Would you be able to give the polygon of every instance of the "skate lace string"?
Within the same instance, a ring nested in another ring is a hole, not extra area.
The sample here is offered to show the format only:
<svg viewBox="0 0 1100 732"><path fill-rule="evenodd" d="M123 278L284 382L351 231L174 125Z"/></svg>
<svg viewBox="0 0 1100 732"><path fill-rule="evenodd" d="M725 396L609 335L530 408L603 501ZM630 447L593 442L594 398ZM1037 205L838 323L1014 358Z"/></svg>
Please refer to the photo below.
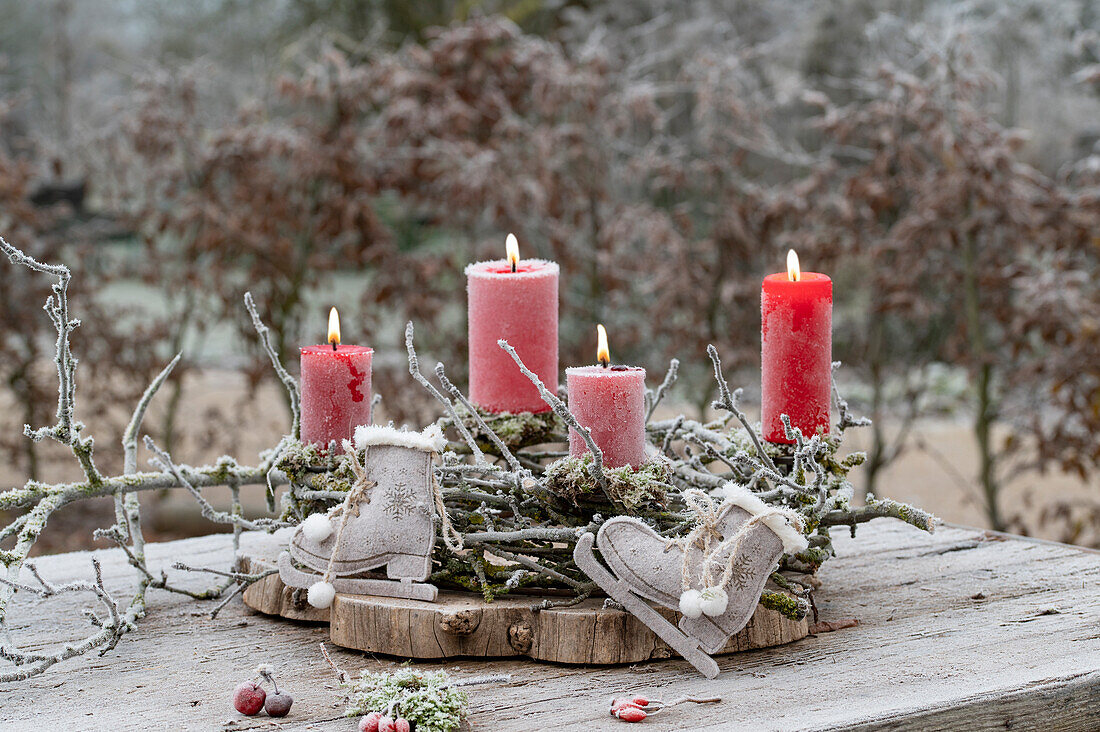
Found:
<svg viewBox="0 0 1100 732"><path fill-rule="evenodd" d="M441 534L445 545L452 552L457 553L464 548L464 541L462 536L452 525L443 502L442 490L436 479L434 469L431 477L435 507L440 518L441 528Z"/></svg>
<svg viewBox="0 0 1100 732"><path fill-rule="evenodd" d="M700 545L704 558L700 580L703 588L715 586L723 589L732 578L737 555L742 542L752 528L772 516L780 516L801 531L803 526L801 517L794 511L783 508L770 508L751 517L730 537L723 540L717 526L721 511L725 504L717 505L711 496L698 489L691 489L683 493L685 503L697 516L697 524L685 538L677 540L670 540L669 545L679 545L683 552L681 571L681 587L684 592L691 588L692 573L690 563L689 551L692 546ZM714 567L725 564L718 583L711 585L710 580ZM729 549L724 562L719 558Z"/></svg>
<svg viewBox="0 0 1100 732"><path fill-rule="evenodd" d="M802 525L799 517L793 512L786 509L770 508L761 513L754 515L742 524L733 536L719 543L704 561L701 582L704 587L712 587L725 588L732 578L733 573L737 560L738 552L743 541L751 529L771 516L781 516L798 527ZM724 569L717 583L711 584L710 579L714 566L724 564ZM728 555L722 560L721 555L729 548Z"/></svg>
<svg viewBox="0 0 1100 732"><path fill-rule="evenodd" d="M322 582L331 584L335 560L338 555L342 536L351 512L351 507L362 500L369 503L369 492L376 484L368 479L364 467L359 461L354 445L348 440L344 440L342 444L349 459L350 466L355 479L344 500L336 509L340 514L340 522L335 535L334 546L324 573L322 577Z"/></svg>
<svg viewBox="0 0 1100 732"><path fill-rule="evenodd" d="M681 567L682 591L690 589L691 572L689 555L691 547L699 545L705 556L709 556L712 542L721 540L721 534L717 527L719 519L719 507L710 495L700 489L690 489L683 492L683 498L687 506L696 516L695 526L685 537L669 539L666 543L666 550L677 545L682 551L683 555Z"/></svg>

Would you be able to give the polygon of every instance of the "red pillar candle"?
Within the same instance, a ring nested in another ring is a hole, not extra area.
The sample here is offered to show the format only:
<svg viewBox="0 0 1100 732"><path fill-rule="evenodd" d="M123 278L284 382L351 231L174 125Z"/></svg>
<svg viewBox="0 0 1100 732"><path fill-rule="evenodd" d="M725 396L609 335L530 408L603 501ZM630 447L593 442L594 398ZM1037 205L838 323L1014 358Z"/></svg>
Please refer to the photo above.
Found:
<svg viewBox="0 0 1100 732"><path fill-rule="evenodd" d="M831 342L832 280L824 274L800 271L797 256L792 250L788 255L788 272L769 275L763 280L761 302L762 331L762 428L764 439L774 443L789 443L779 415L788 414L792 427L798 427L807 438L817 432L828 433L831 385Z"/></svg>
<svg viewBox="0 0 1100 732"><path fill-rule="evenodd" d="M372 348L354 345L340 345L339 321L336 309L332 308L329 321L329 345L320 345L301 348L301 415L300 436L302 442L327 447L333 440L339 445L345 439L352 439L356 426L371 423L371 370Z"/></svg>
<svg viewBox="0 0 1100 732"><path fill-rule="evenodd" d="M602 452L604 465L611 468L627 465L636 467L646 462L645 439L645 370L639 367L611 366L604 328L599 326L598 359L601 365L567 368L566 373L569 409L581 425L589 429L595 442ZM571 457L581 457L589 451L587 444L576 430L570 429L569 440Z"/></svg>
<svg viewBox="0 0 1100 732"><path fill-rule="evenodd" d="M471 402L493 413L545 412L550 408L541 397L537 389L519 369L510 356L498 346L498 340L505 339L511 344L527 366L538 376L552 393L556 393L558 380L558 295L559 267L556 263L537 259L520 260L516 238L510 234L507 239L508 259L471 264L466 268L468 301L469 385Z"/></svg>

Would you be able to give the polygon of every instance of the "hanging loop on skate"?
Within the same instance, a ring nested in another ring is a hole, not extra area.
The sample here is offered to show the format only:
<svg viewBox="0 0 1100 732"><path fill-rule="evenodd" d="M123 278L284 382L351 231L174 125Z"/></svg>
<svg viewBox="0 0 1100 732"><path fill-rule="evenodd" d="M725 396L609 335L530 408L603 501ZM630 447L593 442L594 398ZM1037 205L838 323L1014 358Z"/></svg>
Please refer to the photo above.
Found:
<svg viewBox="0 0 1100 732"><path fill-rule="evenodd" d="M440 519L441 533L444 543L448 549L455 553L461 551L464 547L464 541L462 536L453 526L446 511L441 490L433 472L430 479L434 498L435 507Z"/></svg>
<svg viewBox="0 0 1100 732"><path fill-rule="evenodd" d="M685 537L669 540L666 549L674 545L679 546L683 552L683 559L681 569L681 589L685 592L691 589L691 578L689 552L692 546L698 545L704 556L709 558L711 554L711 546L713 542L721 542L723 536L718 528L720 518L718 506L710 495L700 489L688 489L682 493L685 504L696 516L696 524Z"/></svg>
<svg viewBox="0 0 1100 732"><path fill-rule="evenodd" d="M694 546L699 546L704 558L701 567L700 586L705 590L711 588L724 588L732 577L734 562L743 539L752 528L772 517L780 517L801 532L803 524L801 516L795 512L786 508L771 507L750 517L732 536L724 537L718 527L723 504L717 504L711 495L699 489L690 489L683 492L684 503L696 515L696 524L684 538L668 540L668 547L675 545L683 549L683 559L681 567L681 588L684 593L692 589L692 576L689 550ZM711 583L712 572L718 565L724 569L717 583Z"/></svg>
<svg viewBox="0 0 1100 732"><path fill-rule="evenodd" d="M357 453L351 441L345 439L342 444L349 459L355 479L340 509L341 516L334 540L334 546L321 582L331 585L335 560L338 555L342 536L350 515L360 501L369 503L369 491L377 484L368 478L364 466L359 462Z"/></svg>

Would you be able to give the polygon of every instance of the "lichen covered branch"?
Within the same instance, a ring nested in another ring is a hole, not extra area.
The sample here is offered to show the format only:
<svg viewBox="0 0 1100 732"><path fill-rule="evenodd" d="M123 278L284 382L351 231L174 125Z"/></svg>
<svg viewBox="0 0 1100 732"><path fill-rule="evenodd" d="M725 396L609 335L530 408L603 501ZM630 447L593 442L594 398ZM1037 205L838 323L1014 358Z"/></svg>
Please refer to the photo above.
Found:
<svg viewBox="0 0 1100 732"><path fill-rule="evenodd" d="M227 524L249 530L273 531L291 524L275 519L248 519L235 512L220 511L214 508L184 474L180 467L175 464L168 453L157 446L148 434L144 439L145 447L155 455L151 462L173 478L177 484L188 490L199 505L202 516L211 522Z"/></svg>
<svg viewBox="0 0 1100 732"><path fill-rule="evenodd" d="M168 456L151 445L163 470L159 473L142 473L137 470L137 439L149 404L181 358L178 354L151 382L136 405L122 437L123 474L105 477L97 468L93 456L93 438L83 435L84 425L75 419L75 386L77 361L70 349L70 334L81 323L69 315L68 288L71 276L67 267L40 263L0 238L0 247L12 262L57 278L44 308L57 333L54 359L58 376L57 421L53 426L23 429L27 437L35 441L50 438L68 447L84 473L83 481L49 484L29 480L24 486L0 492L0 511L22 511L0 530L0 539L14 537L14 546L0 552L5 575L0 577L0 658L15 664L15 671L0 673L0 682L27 679L62 661L98 648L103 652L112 649L146 612L146 591L152 588L203 599L220 597L231 582L203 591L191 591L170 584L164 572L154 573L146 563L137 492L185 487L194 495L208 519L233 523L237 534L243 527L269 529L282 524L268 519L250 521L235 513L216 512L202 497L199 486L229 485L235 490L244 484L286 484L286 476L267 465L259 468L242 467L226 457L216 465L197 468L174 465ZM115 525L94 532L97 537L114 541L138 573L138 585L130 601L125 605L115 600L103 586L98 560L93 560L95 582L80 581L56 586L44 580L31 565L25 565L38 582L37 588L18 581L30 551L55 511L71 503L97 497L112 497L115 505ZM28 653L17 649L8 624L9 605L13 592L33 592L44 598L76 591L94 592L107 612L106 617L87 614L99 631L79 642L65 644L55 653ZM296 431L298 417L296 384L282 368L249 297L245 302L282 382L291 390Z"/></svg>

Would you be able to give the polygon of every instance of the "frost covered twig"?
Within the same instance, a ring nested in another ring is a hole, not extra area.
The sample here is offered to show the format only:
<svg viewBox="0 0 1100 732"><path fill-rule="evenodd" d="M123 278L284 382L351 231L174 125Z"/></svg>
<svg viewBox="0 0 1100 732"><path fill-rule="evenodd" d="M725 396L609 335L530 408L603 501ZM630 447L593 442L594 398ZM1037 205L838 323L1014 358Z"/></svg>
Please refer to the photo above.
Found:
<svg viewBox="0 0 1100 732"><path fill-rule="evenodd" d="M714 373L719 389L719 399L712 403L716 409L724 409L734 415L742 425L755 447L760 460L772 471L776 471L775 465L764 449L758 436L745 415L739 408L738 403L742 390L730 391L728 383L722 373L721 362L717 350L712 344L708 344L707 352L712 362Z"/></svg>
<svg viewBox="0 0 1100 732"><path fill-rule="evenodd" d="M332 669L336 676L338 681L342 684L346 684L349 680L348 674L336 665L336 663L332 660L327 651L325 644L322 641L319 645L323 657Z"/></svg>
<svg viewBox="0 0 1100 732"><path fill-rule="evenodd" d="M286 389L290 404L292 415L291 435L298 436L300 431L300 391L298 383L286 370L282 364L280 356L276 351L270 339L270 330L263 322L254 303L251 292L245 292L244 301L251 318L253 326L256 331L278 377Z"/></svg>
<svg viewBox="0 0 1100 732"><path fill-rule="evenodd" d="M98 648L101 655L114 648L123 635L134 628L135 614L133 608L125 611L104 587L100 562L92 557L94 582L76 581L55 585L45 580L31 563L26 566L38 583L37 587L0 577L0 583L10 589L36 594L42 598L50 598L64 593L93 592L106 614L105 618L89 612L86 617L99 631L77 642L64 644L53 653L22 651L6 642L0 644L0 657L14 664L17 670L0 674L0 684L25 680L41 673L53 665Z"/></svg>
<svg viewBox="0 0 1100 732"><path fill-rule="evenodd" d="M514 348L506 340L500 339L497 344L510 355L522 372L537 388L542 398L567 425L581 435L593 457L591 472L600 488L606 492L608 485L608 479L603 467L603 458L602 451L595 442L589 429L581 425L567 407L563 401L550 392L540 378L526 366Z"/></svg>
<svg viewBox="0 0 1100 732"><path fill-rule="evenodd" d="M203 567L192 567L181 562L173 563L173 568L182 571L200 573L206 573L227 578L226 581L217 586L223 591L232 585L236 585L233 591L222 600L209 614L210 619L215 619L222 609L238 594L242 592L251 585L268 577L278 573L278 569L274 568L254 573L221 570Z"/></svg>
<svg viewBox="0 0 1100 732"><path fill-rule="evenodd" d="M143 555L139 556L131 547L126 545L126 537L117 525L108 529L98 529L93 532L94 538L107 539L115 542L126 556L129 564L139 571L143 578L139 595L143 604L143 594L145 589L153 588L188 596L194 599L210 599L219 597L228 585L201 591L195 591L182 588L169 584L166 573L162 570L158 576L153 574L147 567ZM139 601L136 596L134 602Z"/></svg>
<svg viewBox="0 0 1100 732"><path fill-rule="evenodd" d="M441 385L459 401L475 421L482 432L486 435L509 465L513 473L522 474L524 471L516 458L499 437L488 425L463 393L446 377L445 368L442 363L437 363L435 371Z"/></svg>
<svg viewBox="0 0 1100 732"><path fill-rule="evenodd" d="M136 493L123 494L115 493L117 531L121 535L117 542L125 549L124 543L127 538L131 541L132 549L126 551L132 558L132 564L140 569L151 579L151 575L145 567L144 538L141 525L139 500ZM140 399L123 434L122 443L124 458L123 475L131 476L137 473L137 436L149 404L159 389L179 362L183 354L177 354L151 382Z"/></svg>
<svg viewBox="0 0 1100 732"><path fill-rule="evenodd" d="M180 467L175 464L168 453L157 446L151 437L147 435L144 439L144 444L154 455L151 462L173 478L179 486L186 488L199 505L202 516L211 522L226 524L245 529L270 531L289 526L286 522L268 518L247 519L237 513L216 510L184 474Z"/></svg>
<svg viewBox="0 0 1100 732"><path fill-rule="evenodd" d="M478 463L485 462L484 456L473 437L463 423L451 401L434 387L420 371L417 355L413 343L414 327L411 321L406 324L405 338L410 374L434 397L443 405L454 422L456 428L468 446Z"/></svg>
<svg viewBox="0 0 1100 732"><path fill-rule="evenodd" d="M679 359L673 358L670 362L668 370L660 386L654 391L646 390L646 397L647 404L645 421L648 423L663 398L668 391L675 383L678 377L679 363Z"/></svg>
<svg viewBox="0 0 1100 732"><path fill-rule="evenodd" d="M836 372L842 364L839 360L831 363L831 388L833 399L838 411L838 419L836 427L838 433L843 434L848 428L869 426L871 422L870 418L864 417L857 418L852 416L848 402L841 396L836 379Z"/></svg>

